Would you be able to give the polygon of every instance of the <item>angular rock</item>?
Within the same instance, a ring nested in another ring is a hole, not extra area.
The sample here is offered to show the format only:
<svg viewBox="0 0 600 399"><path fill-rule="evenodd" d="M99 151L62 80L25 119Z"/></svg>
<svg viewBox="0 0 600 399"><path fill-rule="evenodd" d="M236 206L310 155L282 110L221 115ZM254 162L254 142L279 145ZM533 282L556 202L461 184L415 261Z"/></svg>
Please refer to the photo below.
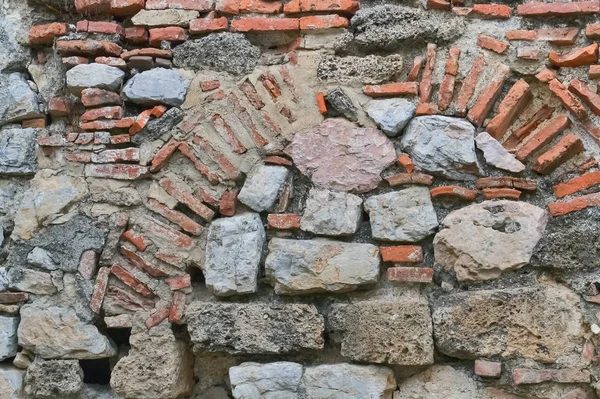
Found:
<svg viewBox="0 0 600 399"><path fill-rule="evenodd" d="M0 174L9 175L15 175L32 174L37 171L37 151L36 130L32 128L22 129L12 128L3 130L0 132Z"/></svg>
<svg viewBox="0 0 600 399"><path fill-rule="evenodd" d="M105 89L114 92L119 90L123 82L125 74L121 69L103 64L95 63L87 64L78 65L68 70L66 76L67 87L71 93L79 96L84 89L91 88Z"/></svg>
<svg viewBox="0 0 600 399"><path fill-rule="evenodd" d="M285 167L281 166L261 165L254 169L247 178L238 196L238 200L254 210L258 212L269 210L274 206L280 191L289 174L289 170Z"/></svg>
<svg viewBox="0 0 600 399"><path fill-rule="evenodd" d="M357 114L357 110L352 101L346 93L339 87L325 94L325 98L328 104L328 113L332 116L341 116L355 123L358 119Z"/></svg>
<svg viewBox="0 0 600 399"><path fill-rule="evenodd" d="M401 56L396 54L387 56L369 55L365 57L348 56L344 57L325 54L322 58L317 69L317 75L320 80L331 82L344 83L356 82L366 84L377 84L389 80L402 71L403 61Z"/></svg>
<svg viewBox="0 0 600 399"><path fill-rule="evenodd" d="M144 142L151 142L160 138L165 134L169 134L173 128L183 120L184 116L183 111L178 108L171 108L164 113L160 118L150 120L142 131L131 137L131 142L137 145L139 145Z"/></svg>
<svg viewBox="0 0 600 399"><path fill-rule="evenodd" d="M189 26L190 22L198 18L200 12L192 10L170 9L163 10L142 10L130 19L133 25L143 25L152 27L177 25L178 26Z"/></svg>
<svg viewBox="0 0 600 399"><path fill-rule="evenodd" d="M45 360L37 358L28 368L25 377L25 392L29 397L37 399L52 399L57 398L72 399L76 399L83 386L83 372L77 360Z"/></svg>
<svg viewBox="0 0 600 399"><path fill-rule="evenodd" d="M128 80L122 92L124 98L137 104L147 105L164 104L174 106L179 106L184 102L188 87L191 81L177 72L173 70L161 68L156 68L140 73Z"/></svg>
<svg viewBox="0 0 600 399"><path fill-rule="evenodd" d="M416 110L416 106L408 100L400 98L390 98L392 99L372 100L366 105L366 111L369 116L378 126L386 134L391 137L395 137L403 130L414 115Z"/></svg>
<svg viewBox="0 0 600 399"><path fill-rule="evenodd" d="M27 119L41 118L44 114L40 108L40 99L37 94L33 91L25 79L22 74L14 72L6 76L0 75L0 126L7 123L18 122Z"/></svg>
<svg viewBox="0 0 600 399"><path fill-rule="evenodd" d="M330 118L313 128L295 134L291 144L285 149L286 153L293 158L294 163L301 173L310 177L313 183L318 186L335 190L360 193L369 191L375 188L381 180L381 172L395 162L396 156L393 144L386 136L376 129L368 128L360 128L351 122L341 118Z"/></svg>
<svg viewBox="0 0 600 399"><path fill-rule="evenodd" d="M292 353L310 350L322 350L324 343L323 333L324 327L324 320L313 305L297 304L270 305L263 303L215 303L196 301L188 305L185 315L189 335L194 347L194 352L213 352L263 354L275 354Z"/></svg>
<svg viewBox="0 0 600 399"><path fill-rule="evenodd" d="M17 330L19 322L19 317L8 317L0 315L0 362L8 358L16 355L18 349L17 334Z"/></svg>
<svg viewBox="0 0 600 399"><path fill-rule="evenodd" d="M79 399L121 399L121 397L114 393L108 386L100 385L89 384L85 384L78 398Z"/></svg>
<svg viewBox="0 0 600 399"><path fill-rule="evenodd" d="M36 85L40 96L47 104L51 99L51 98L60 96L66 81L65 72L62 62L62 57L54 52L44 53L46 59L46 63L31 63L27 68L29 73Z"/></svg>
<svg viewBox="0 0 600 399"><path fill-rule="evenodd" d="M525 165L518 161L514 155L510 153L495 139L487 132L479 133L475 139L477 148L483 152L486 162L491 165L497 168L515 173L521 172L525 169Z"/></svg>
<svg viewBox="0 0 600 399"><path fill-rule="evenodd" d="M413 119L406 128L400 143L403 151L407 152L418 169L436 175L455 180L475 180L480 173L475 151L474 138L475 129L472 124L463 119L443 116L421 116Z"/></svg>
<svg viewBox="0 0 600 399"><path fill-rule="evenodd" d="M301 220L301 230L308 231L317 234L330 235L334 236L343 235L350 235L356 232L362 219L362 199L356 195L328 190L313 188L309 193Z"/></svg>
<svg viewBox="0 0 600 399"><path fill-rule="evenodd" d="M529 263L535 247L542 236L550 215L544 210L526 202L503 200L498 201L487 201L462 208L452 212L442 221L442 230L434 237L435 262L447 269L454 269L458 281L486 280L496 278L504 272L518 269Z"/></svg>
<svg viewBox="0 0 600 399"><path fill-rule="evenodd" d="M346 243L325 239L303 240L272 238L269 244L269 253L265 262L265 272L277 294L304 294L324 292L341 292L352 291L362 285L374 284L378 281L380 260L378 247L370 244Z"/></svg>
<svg viewBox="0 0 600 399"><path fill-rule="evenodd" d="M226 72L238 75L250 73L257 65L261 56L261 52L260 48L251 44L242 33L234 33L225 32L221 33L213 33L199 39L189 40L173 49L173 61L176 67L194 69L208 68L213 70Z"/></svg>
<svg viewBox="0 0 600 399"><path fill-rule="evenodd" d="M339 399L368 398L391 399L396 385L393 371L387 367L375 366L364 366L342 363L340 364L324 365L309 367L306 368L301 385L301 389L305 394L307 398L318 398Z"/></svg>
<svg viewBox="0 0 600 399"><path fill-rule="evenodd" d="M425 187L417 187L413 186L400 191L396 191L370 197L364 202L364 207L369 216L373 238L386 241L417 242L432 234L438 226L437 216L431 200L429 190Z"/></svg>
<svg viewBox="0 0 600 399"><path fill-rule="evenodd" d="M257 289L257 282L262 251L266 235L260 216L256 213L245 213L231 217L217 219L211 223L208 234L206 249L206 260L204 266L204 274L207 287L216 295L221 296L255 293Z"/></svg>
<svg viewBox="0 0 600 399"><path fill-rule="evenodd" d="M332 305L327 316L327 329L335 341L341 343L341 355L355 361L375 363L385 363L401 365L424 365L433 363L434 344L432 334L432 323L428 303L423 298L402 298L397 300L370 300L353 303L336 303Z"/></svg>
<svg viewBox="0 0 600 399"><path fill-rule="evenodd" d="M7 365L0 365L0 397L4 399L21 399L22 388L24 375L24 371L16 369Z"/></svg>
<svg viewBox="0 0 600 399"><path fill-rule="evenodd" d="M28 264L47 270L55 270L59 267L56 262L52 257L50 253L44 249L39 247L34 247L32 251L27 255L27 260Z"/></svg>
<svg viewBox="0 0 600 399"><path fill-rule="evenodd" d="M507 359L512 358L527 358L549 363L571 356L579 356L584 333L578 295L566 288L558 285L547 285L540 288L528 288L463 292L437 297L432 304L433 311L432 315L436 348L442 353L449 356L464 359L500 357Z"/></svg>
<svg viewBox="0 0 600 399"><path fill-rule="evenodd" d="M426 391L428 399L485 399L490 398L484 392L483 388L479 387L476 381L465 371L445 365L436 365L429 368L422 372L410 377L399 384L397 392L400 398L412 399L421 398Z"/></svg>
<svg viewBox="0 0 600 399"><path fill-rule="evenodd" d="M21 267L11 267L8 271L6 278L7 278L7 288L31 293L41 295L50 295L57 292L57 287L53 284L51 273L43 272Z"/></svg>
<svg viewBox="0 0 600 399"><path fill-rule="evenodd" d="M31 58L31 49L23 45L25 41L24 39L28 33L29 24L23 24L22 21L27 15L30 10L25 2L13 1L12 4L5 2L5 7L0 15L0 42L3 44L0 47L0 73L23 70Z"/></svg>
<svg viewBox="0 0 600 399"><path fill-rule="evenodd" d="M45 359L55 358L68 359L96 359L114 356L116 352L116 347L110 339L99 332L96 326L83 322L74 310L69 307L48 306L43 303L38 304L34 303L25 305L21 309L21 320L18 330L18 337L19 345Z"/></svg>
<svg viewBox="0 0 600 399"><path fill-rule="evenodd" d="M232 388L232 394L235 399L255 398L290 399L294 399L298 398L298 390L303 374L303 368L301 364L283 361L263 364L248 362L229 369L229 377Z"/></svg>

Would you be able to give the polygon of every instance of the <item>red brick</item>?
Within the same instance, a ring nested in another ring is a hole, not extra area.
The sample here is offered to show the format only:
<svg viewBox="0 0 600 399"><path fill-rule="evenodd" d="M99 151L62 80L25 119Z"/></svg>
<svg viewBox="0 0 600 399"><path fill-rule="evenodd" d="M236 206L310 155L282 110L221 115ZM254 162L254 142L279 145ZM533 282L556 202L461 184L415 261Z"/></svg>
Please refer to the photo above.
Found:
<svg viewBox="0 0 600 399"><path fill-rule="evenodd" d="M565 28L539 29L537 32L537 40L546 41L553 45L560 46L572 45L574 44L580 29L577 27L567 27Z"/></svg>
<svg viewBox="0 0 600 399"><path fill-rule="evenodd" d="M420 56L416 56L413 61L413 64L408 74L407 79L408 82L412 82L417 81L419 73L423 63L424 59Z"/></svg>
<svg viewBox="0 0 600 399"><path fill-rule="evenodd" d="M301 17L299 20L299 26L301 30L316 30L320 29L343 28L347 28L349 25L349 20L346 18L335 14L333 15L311 16Z"/></svg>
<svg viewBox="0 0 600 399"><path fill-rule="evenodd" d="M510 69L507 65L499 64L490 79L490 83L482 90L473 106L469 111L467 115L468 119L480 128L489 113L502 90L503 85L510 73Z"/></svg>
<svg viewBox="0 0 600 399"><path fill-rule="evenodd" d="M479 359L477 359L474 364L474 368L475 374L482 377L495 378L500 378L502 369L502 363L500 362L491 361Z"/></svg>
<svg viewBox="0 0 600 399"><path fill-rule="evenodd" d="M139 49L135 49L121 53L121 58L127 61L128 60L133 57L142 56L157 58L163 58L172 59L172 51L163 49L151 48L143 48Z"/></svg>
<svg viewBox="0 0 600 399"><path fill-rule="evenodd" d="M600 171L594 171L575 177L567 181L554 186L553 189L555 196L560 199L566 196L588 188L598 184L600 184Z"/></svg>
<svg viewBox="0 0 600 399"><path fill-rule="evenodd" d="M147 176L149 172L147 167L138 165L122 164L94 164L90 165L87 165L85 169L85 175L89 177L110 178L120 180L134 180L143 178Z"/></svg>
<svg viewBox="0 0 600 399"><path fill-rule="evenodd" d="M35 119L31 119L23 120L21 123L23 128L45 128L46 126L46 122L45 118L37 118Z"/></svg>
<svg viewBox="0 0 600 399"><path fill-rule="evenodd" d="M94 88L87 88L82 91L81 95L81 99L84 106L89 108L94 107L112 105L119 105L123 103L118 93L111 92L106 90Z"/></svg>
<svg viewBox="0 0 600 399"><path fill-rule="evenodd" d="M430 185L433 183L433 176L425 174L419 173L402 173L391 176L385 178L389 185L393 187L401 185L409 184Z"/></svg>
<svg viewBox="0 0 600 399"><path fill-rule="evenodd" d="M93 21L89 21L87 25L87 32L92 33L113 34L124 35L124 30L121 25L111 22Z"/></svg>
<svg viewBox="0 0 600 399"><path fill-rule="evenodd" d="M538 384L544 382L571 383L588 383L592 380L589 371L577 369L535 369L515 368L512 374L514 383L517 385L528 384Z"/></svg>
<svg viewBox="0 0 600 399"><path fill-rule="evenodd" d="M109 276L111 272L111 268L107 267L103 267L99 269L96 279L90 303L89 305L91 310L95 313L99 313L101 309L106 292L108 281Z"/></svg>
<svg viewBox="0 0 600 399"><path fill-rule="evenodd" d="M145 0L111 0L110 7L110 14L117 16L132 16L136 14L143 9L145 4Z"/></svg>
<svg viewBox="0 0 600 399"><path fill-rule="evenodd" d="M214 149L210 143L204 139L199 136L195 136L193 139L193 143L198 145L216 162L226 175L229 179L234 180L238 177L240 173L238 169L221 153Z"/></svg>
<svg viewBox="0 0 600 399"><path fill-rule="evenodd" d="M478 17L482 19L509 19L512 14L512 8L508 6L499 4L474 4L472 9L469 14L471 16Z"/></svg>
<svg viewBox="0 0 600 399"><path fill-rule="evenodd" d="M136 278L133 274L118 264L114 264L111 269L112 274L120 280L125 284L130 287L136 292L140 294L145 297L153 297L154 295L152 291L143 283Z"/></svg>
<svg viewBox="0 0 600 399"><path fill-rule="evenodd" d="M253 106L255 109L259 110L263 108L265 104L264 103L258 94L253 84L247 79L239 85L239 89L244 93L248 100Z"/></svg>
<svg viewBox="0 0 600 399"><path fill-rule="evenodd" d="M502 145L508 150L513 150L519 143L539 126L543 122L549 118L553 113L555 109L547 105L543 105L541 109L534 114L526 123L512 133L512 134Z"/></svg>
<svg viewBox="0 0 600 399"><path fill-rule="evenodd" d="M65 159L70 162L83 163L90 163L92 162L91 157L92 157L92 153L87 151L79 151L75 152L69 152L64 154Z"/></svg>
<svg viewBox="0 0 600 399"><path fill-rule="evenodd" d="M158 278L167 276L167 274L149 262L140 255L129 249L125 247L121 246L119 249L120 254L127 260L129 264L149 274L150 276Z"/></svg>
<svg viewBox="0 0 600 399"><path fill-rule="evenodd" d="M181 143L173 138L165 144L163 146L156 154L152 160L150 168L150 172L154 173L158 171L164 167L168 162L172 156L179 147Z"/></svg>
<svg viewBox="0 0 600 399"><path fill-rule="evenodd" d="M143 44L148 42L149 36L148 31L145 27L139 26L128 28L124 30L125 41L135 44Z"/></svg>
<svg viewBox="0 0 600 399"><path fill-rule="evenodd" d="M380 85L368 85L364 86L363 91L367 96L374 97L400 96L409 95L413 95L417 94L418 84L415 82L400 82L396 83L392 83Z"/></svg>
<svg viewBox="0 0 600 399"><path fill-rule="evenodd" d="M409 267L392 267L387 269L387 277L389 281L393 281L407 283L430 283L433 278L433 268Z"/></svg>
<svg viewBox="0 0 600 399"><path fill-rule="evenodd" d="M428 10L433 9L449 11L451 10L451 3L445 0L427 0L426 5Z"/></svg>
<svg viewBox="0 0 600 399"><path fill-rule="evenodd" d="M0 292L0 303L5 304L11 304L28 301L29 297L29 294L24 292Z"/></svg>
<svg viewBox="0 0 600 399"><path fill-rule="evenodd" d="M566 116L562 115L551 119L545 127L536 132L517 152L515 155L518 159L522 161L539 149L550 142L555 137L562 131L570 125L570 121Z"/></svg>
<svg viewBox="0 0 600 399"><path fill-rule="evenodd" d="M594 193L581 196L566 202L555 202L548 205L550 213L554 216L559 216L584 209L590 207L592 207L600 205L600 193Z"/></svg>
<svg viewBox="0 0 600 399"><path fill-rule="evenodd" d="M75 66L85 64L89 64L89 60L87 58L78 56L73 56L65 57L63 56L62 60L62 64L68 69L69 69Z"/></svg>
<svg viewBox="0 0 600 399"><path fill-rule="evenodd" d="M154 299L149 298L145 298L135 294L133 294L126 290L114 285L108 287L106 296L112 298L110 299L123 308L132 311L146 310L150 310L154 307L155 303Z"/></svg>
<svg viewBox="0 0 600 399"><path fill-rule="evenodd" d="M268 222L268 227L272 229L279 229L283 230L296 229L300 229L300 216L297 214L269 214L267 218Z"/></svg>
<svg viewBox="0 0 600 399"><path fill-rule="evenodd" d="M500 198L506 198L511 199L518 200L521 194L521 191L515 189L507 188L487 188L483 189L483 193L486 200Z"/></svg>
<svg viewBox="0 0 600 399"><path fill-rule="evenodd" d="M191 278L189 274L184 274L186 275L166 278L164 281L168 284L169 288L174 291L179 290L185 288L191 287Z"/></svg>
<svg viewBox="0 0 600 399"><path fill-rule="evenodd" d="M485 49L493 51L499 54L501 54L505 52L509 46L509 44L486 35L479 35L477 41L477 45Z"/></svg>
<svg viewBox="0 0 600 399"><path fill-rule="evenodd" d="M428 103L421 103L417 105L415 112L416 116L430 115L434 115L438 113L438 107L436 104Z"/></svg>
<svg viewBox="0 0 600 399"><path fill-rule="evenodd" d="M240 0L239 11L241 13L250 13L273 14L278 14L282 12L283 6L281 2L277 1L255 0Z"/></svg>
<svg viewBox="0 0 600 399"><path fill-rule="evenodd" d="M257 17L250 17L232 20L230 30L233 32L259 32L282 31L294 31L299 29L299 19L295 18L284 18L286 19L279 18Z"/></svg>
<svg viewBox="0 0 600 399"><path fill-rule="evenodd" d="M211 12L208 16L204 18L200 18L190 22L189 30L191 34L198 33L212 32L221 31L227 30L228 26L228 21L226 17L215 18L215 13Z"/></svg>
<svg viewBox="0 0 600 399"><path fill-rule="evenodd" d="M89 109L81 116L81 120L85 122L93 121L99 119L121 119L123 116L123 108L119 106L111 106L93 109Z"/></svg>
<svg viewBox="0 0 600 399"><path fill-rule="evenodd" d="M182 292L178 291L173 293L172 300L169 312L168 319L169 322L174 323L180 322L183 316L185 308L186 302L186 295Z"/></svg>
<svg viewBox="0 0 600 399"><path fill-rule="evenodd" d="M590 79L596 79L600 78L600 65L590 65L588 73Z"/></svg>
<svg viewBox="0 0 600 399"><path fill-rule="evenodd" d="M144 236L132 230L128 230L123 234L123 238L133 245L140 251L145 251L147 247L150 243Z"/></svg>
<svg viewBox="0 0 600 399"><path fill-rule="evenodd" d="M149 42L151 46L159 47L162 41L166 41L174 43L180 43L188 39L188 36L187 32L184 28L176 26L171 26L169 27L157 28L149 29Z"/></svg>
<svg viewBox="0 0 600 399"><path fill-rule="evenodd" d="M74 4L77 10L81 14L100 14L108 12L110 9L110 0L75 0Z"/></svg>
<svg viewBox="0 0 600 399"><path fill-rule="evenodd" d="M578 95L588 106L592 111L595 115L600 115L600 95L596 94L592 89L579 80L575 79L570 82L569 86L569 90L574 93Z"/></svg>
<svg viewBox="0 0 600 399"><path fill-rule="evenodd" d="M433 199L440 197L453 197L468 201L473 201L477 195L477 191L468 189L458 186L442 186L430 189L430 194Z"/></svg>
<svg viewBox="0 0 600 399"><path fill-rule="evenodd" d="M508 40L516 40L533 41L537 39L537 31L535 30L510 30L505 32L505 38Z"/></svg>
<svg viewBox="0 0 600 399"><path fill-rule="evenodd" d="M78 144L85 145L93 142L95 135L94 133L80 133L74 144Z"/></svg>
<svg viewBox="0 0 600 399"><path fill-rule="evenodd" d="M293 162L287 158L286 158L279 156L269 156L265 158L264 163L267 164L272 164L286 166L292 166Z"/></svg>
<svg viewBox="0 0 600 399"><path fill-rule="evenodd" d="M542 57L542 52L539 50L535 48L523 48L519 47L521 48L517 48L517 58L527 60L533 61L537 61L541 59Z"/></svg>
<svg viewBox="0 0 600 399"><path fill-rule="evenodd" d="M37 141L38 145L45 147L61 147L65 145L65 138L61 135L51 135L53 136L37 137Z"/></svg>
<svg viewBox="0 0 600 399"><path fill-rule="evenodd" d="M203 92L211 91L219 88L221 83L217 80L212 80L210 81L204 81L200 82L200 87Z"/></svg>
<svg viewBox="0 0 600 399"><path fill-rule="evenodd" d="M219 115L214 115L211 119L214 129L218 132L221 137L231 148L234 153L242 154L246 152L247 148L242 144L229 124Z"/></svg>
<svg viewBox="0 0 600 399"><path fill-rule="evenodd" d="M600 1L579 1L577 2L567 2L569 3L559 2L546 3L540 2L532 2L521 4L517 6L517 15L525 17L542 17L555 16L562 17L577 16L587 14L594 14L600 11Z"/></svg>
<svg viewBox="0 0 600 399"><path fill-rule="evenodd" d="M182 213L175 210L170 209L164 205L157 201L153 199L148 199L146 205L150 210L159 214L165 218L173 223L177 224L180 228L187 232L195 235L199 235L205 230L204 227L197 223L193 220Z"/></svg>
<svg viewBox="0 0 600 399"><path fill-rule="evenodd" d="M208 167L203 163L194 155L190 146L186 143L181 143L178 148L181 153L189 159L191 160L197 170L204 175L205 175L211 184L215 185L219 183L219 179L217 175L209 171Z"/></svg>
<svg viewBox="0 0 600 399"><path fill-rule="evenodd" d="M491 177L481 178L477 179L476 184L477 189L490 188L495 188L502 187L513 188L522 190L527 191L533 191L537 190L537 184L535 180L519 178L506 176L502 177Z"/></svg>
<svg viewBox="0 0 600 399"><path fill-rule="evenodd" d="M305 12L340 12L344 13L353 14L359 9L360 5L360 1L350 0L299 0L300 11ZM284 12L288 12L284 10Z"/></svg>
<svg viewBox="0 0 600 399"><path fill-rule="evenodd" d="M321 114L326 114L327 112L327 108L325 100L325 98L322 92L318 92L317 94L316 92L316 99L318 108Z"/></svg>
<svg viewBox="0 0 600 399"><path fill-rule="evenodd" d="M119 68L125 70L127 66L125 62L125 61L120 58L116 57L96 57L94 61L96 63L103 64Z"/></svg>
<svg viewBox="0 0 600 399"><path fill-rule="evenodd" d="M91 122L80 122L80 128L84 130L110 130L127 129L131 127L135 122L135 118L128 117L120 119L112 120L99 120Z"/></svg>
<svg viewBox="0 0 600 399"><path fill-rule="evenodd" d="M29 40L30 44L37 45L51 45L53 42L55 37L67 35L69 30L67 23L57 23L59 22L42 25L38 25L34 26L30 29L29 36Z"/></svg>
<svg viewBox="0 0 600 399"><path fill-rule="evenodd" d="M555 170L559 166L566 161L584 150L584 146L582 142L578 137L571 133L566 136L558 142L558 143L537 159L532 169L538 173L543 174L548 174Z"/></svg>
<svg viewBox="0 0 600 399"><path fill-rule="evenodd" d="M579 99L575 95L568 91L566 87L560 82L556 79L554 79L549 82L549 88L560 100L567 109L576 116L580 119L587 119L587 111Z"/></svg>
<svg viewBox="0 0 600 399"><path fill-rule="evenodd" d="M452 10L453 14L457 16L467 17L468 16L472 13L472 8L468 7L465 7L459 6L457 7L453 7Z"/></svg>
<svg viewBox="0 0 600 399"><path fill-rule="evenodd" d="M420 102L425 103L429 101L431 95L432 85L432 77L435 65L437 45L429 43L427 46L426 60L422 75L421 80L419 87L419 96Z"/></svg>
<svg viewBox="0 0 600 399"><path fill-rule="evenodd" d="M296 121L297 119L292 113L290 109L288 107L284 106L283 106L280 111L280 114L284 116L288 121L290 124Z"/></svg>
<svg viewBox="0 0 600 399"><path fill-rule="evenodd" d="M100 152L96 152L92 153L92 162L97 163L104 163L127 162L139 162L139 149L135 147L128 147L130 148L116 149L107 149Z"/></svg>
<svg viewBox="0 0 600 399"><path fill-rule="evenodd" d="M596 64L598 60L598 44L595 43L586 47L572 50L570 52L563 54L559 54L553 50L549 54L549 59L552 64L559 67L575 67Z"/></svg>
<svg viewBox="0 0 600 399"><path fill-rule="evenodd" d="M149 10L179 9L188 10L194 10L202 12L210 11L212 8L212 2L208 0L146 0L146 4L145 8Z"/></svg>
<svg viewBox="0 0 600 399"><path fill-rule="evenodd" d="M194 212L205 220L210 221L214 216L214 211L203 204L191 194L188 187L179 185L169 178L162 178L159 182L162 188L170 195L176 199L181 203L186 205Z"/></svg>
<svg viewBox="0 0 600 399"><path fill-rule="evenodd" d="M121 134L119 135L112 135L110 138L110 143L113 144L123 144L131 142L130 141L130 137L132 137L128 134Z"/></svg>
<svg viewBox="0 0 600 399"><path fill-rule="evenodd" d="M146 125L149 121L152 114L152 109L142 111L135 119L135 122L133 123L129 129L129 133L130 135L134 135L138 133L142 130L143 130Z"/></svg>
<svg viewBox="0 0 600 399"><path fill-rule="evenodd" d="M462 85L457 97L456 104L456 114L461 117L466 115L468 105L477 85L480 76L486 64L484 55L480 54L474 61L472 66L468 74L463 81Z"/></svg>
<svg viewBox="0 0 600 399"><path fill-rule="evenodd" d="M227 190L222 196L220 200L220 204L219 209L220 214L224 216L234 216L236 212L236 205L237 197L239 190Z"/></svg>
<svg viewBox="0 0 600 399"><path fill-rule="evenodd" d="M240 1L238 0L216 0L215 5L215 10L219 11L220 13L229 14L238 14L239 12L239 7Z"/></svg>
<svg viewBox="0 0 600 399"><path fill-rule="evenodd" d="M154 106L151 110L151 115L157 118L158 118L162 117L167 110L167 107L163 105L156 105L158 106Z"/></svg>
<svg viewBox="0 0 600 399"><path fill-rule="evenodd" d="M600 39L600 24L596 23L594 24L588 24L586 27L585 34L588 39L592 39L592 40L596 39Z"/></svg>
<svg viewBox="0 0 600 399"><path fill-rule="evenodd" d="M58 97L54 97L50 99L48 106L48 111L53 118L66 117L69 115L70 108L69 104L66 99Z"/></svg>
<svg viewBox="0 0 600 399"><path fill-rule="evenodd" d="M91 40L73 40L69 41L61 40L56 42L56 51L62 56L69 56L73 55L90 57L103 56L112 56L119 57L122 50L120 46L112 42Z"/></svg>
<svg viewBox="0 0 600 399"><path fill-rule="evenodd" d="M454 47L449 50L449 54L445 66L445 74L439 89L438 98L438 109L442 111L446 110L451 102L454 92L455 77L458 71L458 62L460 54L460 49Z"/></svg>
<svg viewBox="0 0 600 399"><path fill-rule="evenodd" d="M384 262L403 263L417 263L423 261L423 254L421 246L407 245L400 245L396 246L380 247L380 251L382 258Z"/></svg>
<svg viewBox="0 0 600 399"><path fill-rule="evenodd" d="M258 131L258 130L252 118L235 93L230 93L229 96L234 106L233 110L235 114L242 123L244 125L250 130L252 139L257 147L261 148L270 142Z"/></svg>
<svg viewBox="0 0 600 399"><path fill-rule="evenodd" d="M414 163L413 163L408 154L402 153L398 156L398 163L407 171L405 172L411 173L414 171L415 167Z"/></svg>
<svg viewBox="0 0 600 399"><path fill-rule="evenodd" d="M158 325L164 321L169 316L170 310L170 306L165 305L160 308L150 315L145 321L145 326L149 329L150 329Z"/></svg>
<svg viewBox="0 0 600 399"><path fill-rule="evenodd" d="M534 76L541 82L549 82L554 79L556 79L556 74L551 70L547 68L543 68L539 73Z"/></svg>
<svg viewBox="0 0 600 399"><path fill-rule="evenodd" d="M502 138L512 123L521 111L529 104L533 97L528 84L523 79L519 79L511 88L501 102L500 102L496 116L490 121L486 128L487 132L495 138L498 139Z"/></svg>

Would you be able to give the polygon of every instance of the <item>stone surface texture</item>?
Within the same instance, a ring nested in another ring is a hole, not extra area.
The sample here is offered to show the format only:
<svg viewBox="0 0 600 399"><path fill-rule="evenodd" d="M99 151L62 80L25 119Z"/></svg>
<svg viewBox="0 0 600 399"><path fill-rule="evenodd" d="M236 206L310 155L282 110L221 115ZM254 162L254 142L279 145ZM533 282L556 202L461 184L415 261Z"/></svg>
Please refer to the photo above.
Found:
<svg viewBox="0 0 600 399"><path fill-rule="evenodd" d="M179 106L184 102L186 93L190 83L189 79L181 75L175 71L162 68L157 68L142 72L127 81L121 93L126 99L138 104L146 105L163 104L174 106Z"/></svg>
<svg viewBox="0 0 600 399"><path fill-rule="evenodd" d="M307 231L321 235L339 236L355 234L362 219L362 199L356 195L328 190L312 188L309 193L301 220L301 229Z"/></svg>

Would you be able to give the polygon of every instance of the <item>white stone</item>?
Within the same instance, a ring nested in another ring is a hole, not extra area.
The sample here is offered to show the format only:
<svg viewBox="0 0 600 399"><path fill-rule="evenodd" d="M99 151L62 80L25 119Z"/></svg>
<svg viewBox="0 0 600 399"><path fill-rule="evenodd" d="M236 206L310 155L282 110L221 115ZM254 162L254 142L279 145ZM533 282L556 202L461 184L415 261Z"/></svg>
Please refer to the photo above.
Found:
<svg viewBox="0 0 600 399"><path fill-rule="evenodd" d="M0 126L7 123L18 122L27 119L39 118L44 115L40 108L40 104L41 100L37 94L32 90L21 73L16 72L6 75L0 75Z"/></svg>
<svg viewBox="0 0 600 399"><path fill-rule="evenodd" d="M130 19L133 25L142 25L154 27L178 25L179 26L188 26L190 22L198 18L200 12L191 10L169 9L164 10L142 10Z"/></svg>
<svg viewBox="0 0 600 399"><path fill-rule="evenodd" d="M306 201L305 208L301 220L301 230L308 231L317 234L337 236L338 235L349 235L354 234L357 230L362 217L362 199L356 195L323 189L312 188Z"/></svg>
<svg viewBox="0 0 600 399"><path fill-rule="evenodd" d="M229 369L229 375L232 388L232 394L235 399L298 399L298 389L303 373L303 366L297 363L283 361L263 364L248 362Z"/></svg>
<svg viewBox="0 0 600 399"><path fill-rule="evenodd" d="M596 335L600 334L600 325L599 327L596 323L592 324L590 328L591 328L592 333L594 333Z"/></svg>
<svg viewBox="0 0 600 399"><path fill-rule="evenodd" d="M177 72L173 70L162 68L153 68L153 69L139 73L129 79L122 90L122 94L125 99L137 104L146 105L164 104L172 106L179 106L184 102L187 91L191 81Z"/></svg>
<svg viewBox="0 0 600 399"><path fill-rule="evenodd" d="M289 174L289 170L282 166L278 166L260 165L252 171L246 180L238 196L238 200L257 212L261 212L266 210L270 210L275 204L280 190L285 182Z"/></svg>
<svg viewBox="0 0 600 399"><path fill-rule="evenodd" d="M119 90L123 82L125 74L121 69L103 64L95 63L77 65L66 72L67 80L67 88L74 94L79 96L84 89L89 88L94 88L103 89L115 92Z"/></svg>
<svg viewBox="0 0 600 399"><path fill-rule="evenodd" d="M426 392L426 399L483 399L488 397L483 394L483 389L478 386L474 379L469 376L466 372L455 369L450 366L440 365L436 365L403 381L399 386L394 398L397 399L423 399Z"/></svg>
<svg viewBox="0 0 600 399"><path fill-rule="evenodd" d="M477 148L483 152L486 162L491 165L497 168L515 173L523 172L526 166L516 159L514 155L510 153L494 138L488 132L481 132L475 139Z"/></svg>
<svg viewBox="0 0 600 399"><path fill-rule="evenodd" d="M19 317L8 317L0 315L0 362L8 358L16 355L18 349L17 330L19 323Z"/></svg>
<svg viewBox="0 0 600 399"><path fill-rule="evenodd" d="M27 256L27 262L32 265L42 268L46 270L54 270L58 269L58 266L48 251L40 247L35 247Z"/></svg>
<svg viewBox="0 0 600 399"><path fill-rule="evenodd" d="M400 98L391 98L393 99L371 100L366 107L366 111L369 116L378 126L386 134L391 137L397 136L406 126L415 113L416 106L408 100Z"/></svg>

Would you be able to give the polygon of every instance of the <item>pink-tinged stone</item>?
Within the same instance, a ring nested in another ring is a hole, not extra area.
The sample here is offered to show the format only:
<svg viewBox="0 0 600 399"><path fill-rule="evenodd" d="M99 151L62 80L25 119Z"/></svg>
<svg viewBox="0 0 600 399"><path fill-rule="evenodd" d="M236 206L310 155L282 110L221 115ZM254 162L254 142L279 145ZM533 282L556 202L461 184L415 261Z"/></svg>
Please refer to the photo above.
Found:
<svg viewBox="0 0 600 399"><path fill-rule="evenodd" d="M91 280L96 270L97 260L97 254L92 250L87 250L82 253L79 264L78 270L81 275L86 279Z"/></svg>
<svg viewBox="0 0 600 399"><path fill-rule="evenodd" d="M329 118L313 128L296 134L291 144L285 149L285 153L289 155L298 169L307 176L318 186L341 191L362 193L376 188L381 181L380 175L383 170L394 163L396 159L396 153L392 142L379 130L372 128L360 128L348 120L337 118Z"/></svg>

